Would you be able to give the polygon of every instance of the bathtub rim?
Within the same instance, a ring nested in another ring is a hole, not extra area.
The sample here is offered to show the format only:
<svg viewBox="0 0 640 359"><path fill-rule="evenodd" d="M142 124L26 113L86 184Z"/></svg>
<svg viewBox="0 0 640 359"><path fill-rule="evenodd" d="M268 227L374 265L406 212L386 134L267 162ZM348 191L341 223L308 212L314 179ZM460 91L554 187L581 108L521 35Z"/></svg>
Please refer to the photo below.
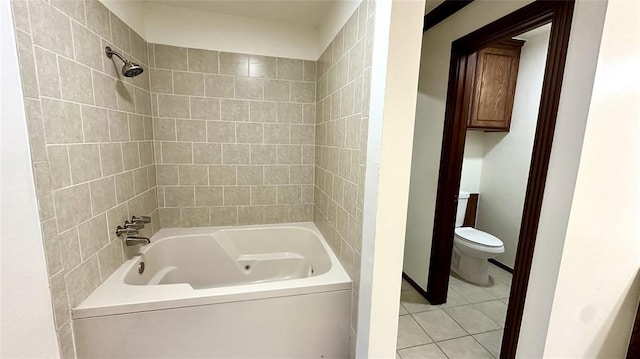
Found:
<svg viewBox="0 0 640 359"><path fill-rule="evenodd" d="M86 298L76 307L71 309L72 319L78 319L109 315L114 315L167 309L269 298L347 290L352 290L352 280L323 236L313 222L235 226L196 227L190 228L163 228L151 237L152 244L140 249L138 253L145 253L152 247L153 243L183 235L213 234L215 231L264 228L295 228L309 231L316 235L331 260L331 268L324 274L305 278L259 283L200 289L194 289L188 284L170 284L157 286L133 285L124 283L126 274L141 261L138 254L127 260Z"/></svg>

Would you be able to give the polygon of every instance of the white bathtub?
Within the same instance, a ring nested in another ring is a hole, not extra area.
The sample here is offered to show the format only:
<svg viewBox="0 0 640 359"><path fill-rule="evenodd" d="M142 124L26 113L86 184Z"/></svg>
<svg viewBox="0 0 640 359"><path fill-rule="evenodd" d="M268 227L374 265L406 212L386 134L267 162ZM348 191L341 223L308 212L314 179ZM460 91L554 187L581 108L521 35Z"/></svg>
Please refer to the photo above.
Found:
<svg viewBox="0 0 640 359"><path fill-rule="evenodd" d="M139 255L126 262L72 312L76 351L79 358L173 358L196 357L221 358L348 358L349 323L351 306L351 280L313 223L298 224L174 229L163 229L151 238L151 244L141 248ZM142 274L137 273L141 262L146 266Z"/></svg>

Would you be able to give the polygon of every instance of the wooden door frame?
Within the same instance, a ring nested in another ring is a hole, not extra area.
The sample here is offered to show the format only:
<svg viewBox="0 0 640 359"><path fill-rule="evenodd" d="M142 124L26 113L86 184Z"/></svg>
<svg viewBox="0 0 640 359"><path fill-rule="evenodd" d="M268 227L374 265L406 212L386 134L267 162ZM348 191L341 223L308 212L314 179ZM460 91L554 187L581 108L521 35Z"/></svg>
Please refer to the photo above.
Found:
<svg viewBox="0 0 640 359"><path fill-rule="evenodd" d="M467 56L493 43L504 40L546 24L552 23L539 110L522 218L509 302L501 350L501 358L514 358L518 341L541 209L559 103L574 5L574 0L558 1L542 1L538 0L479 29L453 42L452 47L443 136L430 263L426 295L431 304L446 303L457 206L457 198L460 184L466 131L466 108L463 104L465 76L467 76Z"/></svg>

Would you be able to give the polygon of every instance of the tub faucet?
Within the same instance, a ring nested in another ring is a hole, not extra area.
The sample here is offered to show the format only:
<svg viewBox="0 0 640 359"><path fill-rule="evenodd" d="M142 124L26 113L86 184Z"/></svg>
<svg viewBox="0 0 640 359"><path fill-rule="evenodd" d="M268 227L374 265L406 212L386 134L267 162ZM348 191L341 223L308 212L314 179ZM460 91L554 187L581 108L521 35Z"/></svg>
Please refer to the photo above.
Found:
<svg viewBox="0 0 640 359"><path fill-rule="evenodd" d="M145 237L132 236L128 236L125 240L126 247L127 246L132 246L141 244L144 245L150 244L150 239Z"/></svg>

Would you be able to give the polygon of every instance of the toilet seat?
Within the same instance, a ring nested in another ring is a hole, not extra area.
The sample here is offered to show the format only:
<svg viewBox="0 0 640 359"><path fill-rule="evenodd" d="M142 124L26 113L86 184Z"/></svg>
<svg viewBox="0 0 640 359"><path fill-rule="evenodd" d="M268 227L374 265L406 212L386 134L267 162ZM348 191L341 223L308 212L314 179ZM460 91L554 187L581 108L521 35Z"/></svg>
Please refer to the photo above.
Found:
<svg viewBox="0 0 640 359"><path fill-rule="evenodd" d="M461 240L468 243L480 246L496 248L501 247L505 244L498 238L490 234L476 229L471 227L460 227L455 229L454 233L456 237Z"/></svg>

